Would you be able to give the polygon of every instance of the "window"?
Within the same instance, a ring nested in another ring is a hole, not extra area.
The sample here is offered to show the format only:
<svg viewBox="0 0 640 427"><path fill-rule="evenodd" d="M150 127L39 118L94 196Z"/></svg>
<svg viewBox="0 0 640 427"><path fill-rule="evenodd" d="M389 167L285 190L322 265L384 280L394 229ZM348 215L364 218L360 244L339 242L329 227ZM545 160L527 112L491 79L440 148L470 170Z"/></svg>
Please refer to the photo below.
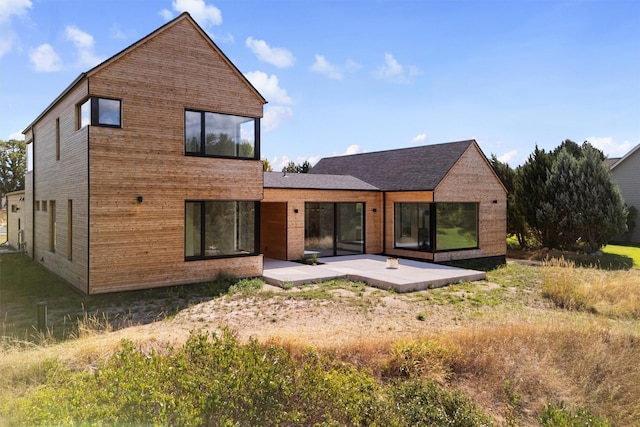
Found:
<svg viewBox="0 0 640 427"><path fill-rule="evenodd" d="M27 157L26 161L27 165L27 172L31 172L33 169L33 143L31 140L26 146L26 157Z"/></svg>
<svg viewBox="0 0 640 427"><path fill-rule="evenodd" d="M478 248L478 203L394 203L394 248L432 252Z"/></svg>
<svg viewBox="0 0 640 427"><path fill-rule="evenodd" d="M40 211L40 201L35 201L35 209L36 211Z"/></svg>
<svg viewBox="0 0 640 427"><path fill-rule="evenodd" d="M90 125L112 127L121 127L121 100L102 98L93 97L88 99L78 107L78 128Z"/></svg>
<svg viewBox="0 0 640 427"><path fill-rule="evenodd" d="M478 207L477 203L436 203L436 227L437 233L436 248L438 251L474 248L478 247Z"/></svg>
<svg viewBox="0 0 640 427"><path fill-rule="evenodd" d="M185 259L200 259L235 256L254 255L258 253L259 232L258 228L259 202L249 201L186 201L185 206Z"/></svg>
<svg viewBox="0 0 640 427"><path fill-rule="evenodd" d="M20 210L19 209L18 205L16 205L12 204L11 207L11 211L12 213L16 213Z"/></svg>
<svg viewBox="0 0 640 427"><path fill-rule="evenodd" d="M47 210L47 201L45 200L43 200L41 204L42 210L42 211L47 212L48 208Z"/></svg>
<svg viewBox="0 0 640 427"><path fill-rule="evenodd" d="M55 150L55 159L56 161L60 160L60 119L56 117L56 129Z"/></svg>
<svg viewBox="0 0 640 427"><path fill-rule="evenodd" d="M364 204L347 202L341 203L325 203L305 202L305 222L304 226L305 240L304 249L306 254L315 254L319 256L331 256L357 254L364 253Z"/></svg>
<svg viewBox="0 0 640 427"><path fill-rule="evenodd" d="M56 248L56 206L55 201L49 201L49 248L50 251L55 252Z"/></svg>
<svg viewBox="0 0 640 427"><path fill-rule="evenodd" d="M73 230L73 223L72 219L73 215L73 204L71 199L69 199L67 205L67 256L68 260L72 260L72 256L73 252L72 250Z"/></svg>
<svg viewBox="0 0 640 427"><path fill-rule="evenodd" d="M234 158L259 159L259 119L209 112L185 110L185 153L189 155Z"/></svg>
<svg viewBox="0 0 640 427"><path fill-rule="evenodd" d="M432 251L432 246L431 231L432 227L431 220L431 203L397 203L394 205L395 213L395 224L394 228L395 236L395 241L394 243L396 248L428 251Z"/></svg>

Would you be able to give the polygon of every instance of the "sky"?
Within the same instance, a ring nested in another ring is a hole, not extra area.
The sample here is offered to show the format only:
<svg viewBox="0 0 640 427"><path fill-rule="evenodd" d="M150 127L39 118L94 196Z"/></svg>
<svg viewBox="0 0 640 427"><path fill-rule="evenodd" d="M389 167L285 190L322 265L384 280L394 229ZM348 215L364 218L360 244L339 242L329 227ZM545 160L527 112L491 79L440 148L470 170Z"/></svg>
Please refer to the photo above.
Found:
<svg viewBox="0 0 640 427"><path fill-rule="evenodd" d="M587 140L611 157L621 157L640 142L640 0L165 0L0 0L0 139L23 139L22 131L81 73L87 71L137 41L186 10L267 100L261 125L261 153L277 171L290 161L315 163L323 157L474 139L488 157L493 154L513 167L525 162L536 146L551 151L567 138L579 143Z"/></svg>

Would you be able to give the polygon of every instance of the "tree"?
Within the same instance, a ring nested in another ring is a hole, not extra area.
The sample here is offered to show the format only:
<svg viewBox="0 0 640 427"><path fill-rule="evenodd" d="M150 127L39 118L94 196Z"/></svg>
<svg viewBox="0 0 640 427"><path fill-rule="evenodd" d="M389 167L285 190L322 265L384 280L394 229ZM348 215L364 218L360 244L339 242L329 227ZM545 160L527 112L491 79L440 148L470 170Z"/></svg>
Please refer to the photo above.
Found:
<svg viewBox="0 0 640 427"><path fill-rule="evenodd" d="M268 159L264 159L262 160L263 164L263 172L272 172L273 170L273 169Z"/></svg>
<svg viewBox="0 0 640 427"><path fill-rule="evenodd" d="M578 250L589 252L596 251L616 235L626 231L627 212L618 188L612 180L608 169L603 161L605 157L602 152L586 142L581 146L569 140L565 140L560 146L550 153L536 148L525 164L516 171L515 192L517 202L530 230L543 246L550 248Z"/></svg>
<svg viewBox="0 0 640 427"><path fill-rule="evenodd" d="M3 197L7 193L19 190L24 190L24 180L26 168L26 145L24 141L13 140L5 141L0 140L0 197Z"/></svg>
<svg viewBox="0 0 640 427"><path fill-rule="evenodd" d="M526 163L517 169L514 184L514 192L518 207L531 233L543 246L550 247L554 247L555 243L555 238L549 230L550 224L545 223L544 219L538 217L537 211L547 199L546 183L552 164L552 158L544 149L540 150L536 145L534 152L529 157Z"/></svg>
<svg viewBox="0 0 640 427"><path fill-rule="evenodd" d="M291 173L308 173L311 169L312 168L309 162L308 161L304 161L303 163L299 165L293 162L294 161L288 161L290 162L286 166L282 168L282 172Z"/></svg>
<svg viewBox="0 0 640 427"><path fill-rule="evenodd" d="M507 164L500 161L495 154L492 154L489 162L507 190L507 235L516 236L520 247L526 247L526 223L522 214L518 206L514 191L515 189L515 183L516 171Z"/></svg>

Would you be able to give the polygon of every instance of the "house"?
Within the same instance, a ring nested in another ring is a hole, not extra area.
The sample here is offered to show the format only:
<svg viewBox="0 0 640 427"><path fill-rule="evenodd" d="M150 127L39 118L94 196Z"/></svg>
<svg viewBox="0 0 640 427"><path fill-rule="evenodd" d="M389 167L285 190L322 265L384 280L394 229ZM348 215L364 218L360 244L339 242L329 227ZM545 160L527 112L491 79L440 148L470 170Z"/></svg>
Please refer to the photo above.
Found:
<svg viewBox="0 0 640 427"><path fill-rule="evenodd" d="M506 254L506 190L475 140L448 143L320 159L309 174L289 174L265 173L265 186L261 217L262 251L268 257L292 260L314 253L324 256L357 253L375 253L440 262L484 258L503 262Z"/></svg>
<svg viewBox="0 0 640 427"><path fill-rule="evenodd" d="M613 180L619 187L626 205L630 207L633 206L640 211L640 144L638 144L625 155L610 166L611 175ZM636 226L631 232L624 236L625 240L637 243L640 243L640 227ZM635 221L638 222L638 217Z"/></svg>
<svg viewBox="0 0 640 427"><path fill-rule="evenodd" d="M266 101L190 16L184 13L114 56L79 76L24 130L28 158L25 182L25 237L27 254L86 294L92 294L157 287L212 280L222 272L244 277L262 275L263 261L259 248L260 201L263 193L263 175L260 157L260 121Z"/></svg>
<svg viewBox="0 0 640 427"><path fill-rule="evenodd" d="M6 194L7 218L7 242L12 247L19 250L24 249L25 242L24 241L25 192L21 190Z"/></svg>

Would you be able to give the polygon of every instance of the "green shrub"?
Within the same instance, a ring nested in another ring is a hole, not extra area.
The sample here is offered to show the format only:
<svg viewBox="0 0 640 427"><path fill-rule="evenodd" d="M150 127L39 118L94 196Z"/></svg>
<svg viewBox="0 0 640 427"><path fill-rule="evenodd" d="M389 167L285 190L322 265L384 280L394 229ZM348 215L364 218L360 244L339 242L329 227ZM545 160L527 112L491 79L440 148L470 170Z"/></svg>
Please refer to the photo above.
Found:
<svg viewBox="0 0 640 427"><path fill-rule="evenodd" d="M541 425L545 427L610 427L611 423L606 419L595 416L589 410L584 408L572 409L567 408L563 403L551 403L546 405L539 419Z"/></svg>
<svg viewBox="0 0 640 427"><path fill-rule="evenodd" d="M393 383L388 389L388 393L397 410L397 414L400 420L398 425L409 426L445 426L470 427L489 426L493 425L489 417L482 413L469 399L459 392L446 390L440 387L434 382L429 380L415 379Z"/></svg>
<svg viewBox="0 0 640 427"><path fill-rule="evenodd" d="M262 279L256 278L250 279L240 279L234 284L230 286L228 293L232 295L238 293L247 294L254 293L262 289L264 283Z"/></svg>

